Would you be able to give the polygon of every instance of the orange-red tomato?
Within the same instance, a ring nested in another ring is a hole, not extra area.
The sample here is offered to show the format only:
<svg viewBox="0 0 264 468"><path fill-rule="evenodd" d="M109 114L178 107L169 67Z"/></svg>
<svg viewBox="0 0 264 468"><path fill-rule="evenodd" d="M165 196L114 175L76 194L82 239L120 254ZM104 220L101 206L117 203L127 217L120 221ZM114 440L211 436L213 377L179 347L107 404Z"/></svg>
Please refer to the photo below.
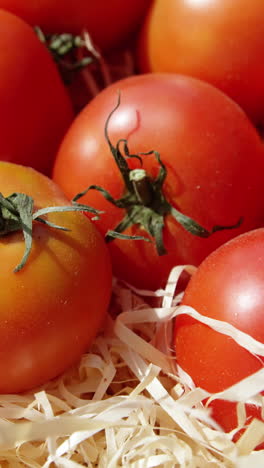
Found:
<svg viewBox="0 0 264 468"><path fill-rule="evenodd" d="M87 30L95 44L104 50L123 45L123 41L127 39L129 35L137 29L144 16L150 0L108 0L38 0L34 1L16 0L0 0L0 7L18 15L33 26L37 25L41 27L45 33L68 33L79 34L85 29Z"/></svg>
<svg viewBox="0 0 264 468"><path fill-rule="evenodd" d="M241 235L222 246L208 256L202 263L189 282L185 291L182 303L191 306L201 314L214 319L225 321L264 344L263 310L264 304L264 229L259 229ZM220 333L184 314L175 319L175 348L177 361L184 370L189 373L196 385L201 387L210 392L220 392L263 367L264 361L263 357L254 355L240 346L232 339ZM236 408L234 403L217 400L212 403L214 419L228 432L237 426ZM261 411L255 406L247 404L247 424L251 421L253 417L261 418Z"/></svg>
<svg viewBox="0 0 264 468"><path fill-rule="evenodd" d="M178 264L198 264L213 250L222 243L240 233L263 224L263 167L264 163L262 143L255 129L239 106L217 89L206 83L187 77L168 74L149 74L127 78L107 88L88 104L72 124L61 145L54 167L54 179L70 198L90 185L95 184L105 188L116 199L125 193L125 185L106 141L104 131L107 118L117 103L118 89L121 97L121 104L111 116L108 127L109 136L114 146L120 138L126 138L132 155L156 149L167 169L167 175L163 187L163 194L174 207L194 219L209 230L215 225L234 225L242 215L245 219L239 228L218 232L206 239L195 236L187 231L175 221L171 215L166 215L163 233L167 255L158 256L155 244L141 240L114 240L109 244L115 275L140 287L155 288L165 284L171 268ZM95 190L90 190L82 200L89 205L105 211L97 225L103 234L115 228L125 214L124 210L113 205ZM159 167L153 155L143 156L143 167L152 179L158 175ZM138 224L125 230L125 234L147 235L145 230ZM127 163L131 169L140 166L136 158L126 158Z"/></svg>
<svg viewBox="0 0 264 468"><path fill-rule="evenodd" d="M0 120L1 124L0 141L0 160L5 160L33 167L42 172L49 173L60 142L73 118L73 112L70 99L64 87L55 64L46 48L39 40L31 27L22 20L14 15L0 9L0 105L1 113Z"/></svg>
<svg viewBox="0 0 264 468"><path fill-rule="evenodd" d="M141 70L145 71L180 73L196 77L209 82L222 90L240 104L256 124L264 124L264 89L263 85L264 77L263 49L264 45L264 2L259 0L154 0L147 19L144 25L138 50Z"/></svg>
<svg viewBox="0 0 264 468"><path fill-rule="evenodd" d="M63 231L34 222L33 229L33 245L27 263L17 274L13 270L22 258L25 246L22 232L17 232L1 237L0 250L1 263L0 270L0 393L15 393L34 387L55 377L76 361L88 348L103 323L111 292L111 269L109 255L103 239L89 219L79 212L62 212L46 214L48 220L69 230ZM7 196L14 192L25 193L34 198L36 209L51 206L69 205L68 201L55 183L45 176L30 168L0 161L0 182L2 195Z"/></svg>

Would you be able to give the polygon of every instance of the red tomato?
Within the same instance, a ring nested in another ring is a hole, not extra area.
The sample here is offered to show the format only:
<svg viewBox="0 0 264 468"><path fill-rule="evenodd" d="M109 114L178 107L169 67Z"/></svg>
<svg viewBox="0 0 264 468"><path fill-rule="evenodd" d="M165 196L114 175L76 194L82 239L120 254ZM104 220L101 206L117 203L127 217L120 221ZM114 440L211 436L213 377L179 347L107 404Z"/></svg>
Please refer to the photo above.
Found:
<svg viewBox="0 0 264 468"><path fill-rule="evenodd" d="M91 0L37 0L33 2L22 0L0 0L0 7L18 15L33 26L37 25L41 27L45 33L66 33L80 34L85 28L91 36L95 44L104 50L119 46L133 32L137 29L145 14L147 8L151 0L116 0L99 0L95 1Z"/></svg>
<svg viewBox="0 0 264 468"><path fill-rule="evenodd" d="M237 237L219 248L205 259L191 279L185 291L182 303L192 307L202 314L214 319L225 321L264 344L263 310L264 306L264 229L258 229ZM179 364L193 379L196 385L201 387L210 392L220 392L263 367L264 361L263 357L257 357L238 345L235 341L186 315L176 317L175 326L175 343L176 357ZM236 413L236 408L234 403L217 400L212 404L214 417L225 430L229 431L237 426ZM254 417L261 418L260 411L254 406L250 404L247 408L248 423Z"/></svg>
<svg viewBox="0 0 264 468"><path fill-rule="evenodd" d="M49 53L36 36L31 27L19 18L5 11L0 10L0 23L1 27L0 42L0 94L1 122L0 145L0 159L31 166L43 172L49 173L59 144L73 117L73 112L70 100L63 85L55 65Z"/></svg>
<svg viewBox="0 0 264 468"><path fill-rule="evenodd" d="M25 244L22 232L15 232L1 237L0 252L1 261L0 272L1 287L0 292L1 311L0 316L0 393L15 393L32 388L55 377L76 361L91 343L103 322L111 293L111 270L108 252L103 239L94 226L82 213L72 212L46 214L49 221L69 229L65 231L55 229L34 221L33 228L33 246L26 264L19 272L15 273L14 269L20 262L24 254ZM0 179L1 191L6 198L14 192L25 193L33 197L35 209L51 206L69 205L68 201L58 187L47 177L30 168L0 161ZM3 228L1 212L1 230Z"/></svg>
<svg viewBox="0 0 264 468"><path fill-rule="evenodd" d="M121 104L111 117L108 127L110 139L115 146L120 138L126 138L131 154L154 150L158 151L167 169L167 175L162 191L166 199L176 208L210 230L215 225L234 225L242 215L245 219L239 228L215 233L206 239L192 235L176 222L171 215L165 215L164 241L168 254L158 256L155 244L140 240L114 240L109 244L115 275L140 287L157 288L164 284L171 268L176 264L198 264L215 248L232 237L251 228L262 225L264 216L263 175L263 150L260 138L242 110L224 94L210 85L192 78L168 74L150 74L127 78L107 88L88 104L75 120L62 142L54 167L54 179L70 198L93 183L103 187L117 199L124 194L125 186L104 135L106 119L117 103L118 89L121 94ZM105 211L97 225L103 235L110 229L114 229L124 216L125 211L113 205L95 190L91 190L81 201ZM143 156L143 167L152 179L157 176L159 166L153 155ZM138 225L126 230L125 234L147 235L145 230ZM130 168L140 166L136 158L126 158Z"/></svg>
<svg viewBox="0 0 264 468"><path fill-rule="evenodd" d="M259 0L212 0L208 1L186 0L154 0L152 7L142 31L139 47L140 62L142 71L167 72L175 72L197 77L214 85L222 90L240 104L256 124L264 124L264 66L262 54L264 43L264 2Z"/></svg>

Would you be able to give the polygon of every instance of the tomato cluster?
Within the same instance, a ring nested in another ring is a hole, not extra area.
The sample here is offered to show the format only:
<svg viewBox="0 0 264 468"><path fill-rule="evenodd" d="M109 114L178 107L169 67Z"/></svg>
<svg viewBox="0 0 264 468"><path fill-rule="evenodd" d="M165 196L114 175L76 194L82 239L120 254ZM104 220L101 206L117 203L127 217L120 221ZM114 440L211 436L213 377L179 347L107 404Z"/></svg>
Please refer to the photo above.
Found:
<svg viewBox="0 0 264 468"><path fill-rule="evenodd" d="M263 343L263 257L264 196L263 192L264 156L262 133L264 122L264 67L262 57L264 42L264 3L258 0L210 0L142 0L122 2L118 0L97 2L40 0L34 4L18 0L0 0L0 101L2 112L2 131L0 136L1 224L3 266L0 273L7 286L0 295L3 312L0 319L1 391L17 391L29 388L57 375L83 352L97 333L108 305L111 292L111 265L115 276L139 288L157 289L165 286L170 270L177 264L192 264L199 268L185 290L183 304L192 306L202 315L228 322ZM210 392L221 391L262 367L262 357L252 355L232 340L184 314L176 319L174 341L176 358L197 384ZM227 432L237 426L235 408L222 402L214 402L214 416ZM249 422L253 417L261 418L260 410L248 407ZM25 192L28 196L22 210L17 204ZM20 256L23 260L14 274L14 268Z"/></svg>

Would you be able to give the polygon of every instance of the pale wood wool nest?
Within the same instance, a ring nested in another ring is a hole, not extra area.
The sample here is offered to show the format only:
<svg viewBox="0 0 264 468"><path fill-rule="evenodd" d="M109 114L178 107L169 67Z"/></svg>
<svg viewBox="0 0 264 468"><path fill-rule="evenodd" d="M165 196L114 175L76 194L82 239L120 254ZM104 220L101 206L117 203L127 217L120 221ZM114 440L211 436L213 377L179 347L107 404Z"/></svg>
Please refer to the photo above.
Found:
<svg viewBox="0 0 264 468"><path fill-rule="evenodd" d="M214 468L218 467L259 468L264 466L264 451L254 451L255 446L264 440L264 423L255 419L237 443L232 442L233 433L225 434L210 417L209 409L202 404L205 397L216 397L194 386L189 376L176 367L175 360L168 351L173 317L182 312L186 312L222 333L232 336L237 342L255 354L264 356L264 345L225 323L203 317L192 309L178 305L181 295L174 297L176 284L184 267L177 267L171 273L166 289L155 292L137 291L126 285L114 282L114 310L117 305L121 312L115 315L109 311L105 327L95 341L91 350L83 356L78 364L62 376L34 391L18 395L0 395L0 467L27 467L36 468L61 467L70 468L85 467L114 468L118 467L141 468L159 467L170 468ZM242 427L245 419L244 402L249 401L264 407L260 393L263 389L264 369L216 396L237 402L239 421ZM143 298L149 295L161 296L161 307L152 308L144 302Z"/></svg>

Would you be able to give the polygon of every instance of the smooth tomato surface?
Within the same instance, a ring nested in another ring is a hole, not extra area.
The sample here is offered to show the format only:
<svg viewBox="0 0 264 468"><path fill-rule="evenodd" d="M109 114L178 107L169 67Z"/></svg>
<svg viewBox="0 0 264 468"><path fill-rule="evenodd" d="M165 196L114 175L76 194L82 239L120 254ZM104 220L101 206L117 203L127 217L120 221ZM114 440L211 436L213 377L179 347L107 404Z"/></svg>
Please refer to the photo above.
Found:
<svg viewBox="0 0 264 468"><path fill-rule="evenodd" d="M264 229L258 229L239 236L222 246L206 258L191 279L185 291L182 303L192 307L202 314L211 318L227 322L264 344L263 310L264 306ZM264 362L263 357L257 357L238 345L234 340L183 314L175 319L175 348L177 361L184 370L189 373L196 385L201 387L210 392L217 392L225 389L260 369ZM216 400L212 405L214 417L225 430L229 431L237 426L236 409L233 403ZM260 411L254 405L248 406L247 411L248 423L254 417L261 418Z"/></svg>
<svg viewBox="0 0 264 468"><path fill-rule="evenodd" d="M222 90L240 104L256 124L263 124L264 118L264 89L263 85L264 75L264 64L262 58L262 52L264 45L264 2L257 0L167 0L154 0L147 19L144 25L138 51L142 71L167 72L176 72L196 77L209 82Z"/></svg>
<svg viewBox="0 0 264 468"><path fill-rule="evenodd" d="M39 385L55 377L74 363L89 346L103 323L111 292L111 272L109 256L103 239L94 226L81 212L48 213L48 220L58 225L67 227L69 231L62 231L34 222L33 231L33 247L27 262L23 269L16 273L13 271L23 256L25 245L22 232L17 232L1 237L0 252L1 259L0 276L1 285L0 296L0 393L16 393ZM0 184L3 195L8 196L14 192L26 193L34 198L37 209L49 206L69 205L68 201L53 181L32 169L10 163L0 162Z"/></svg>
<svg viewBox="0 0 264 468"><path fill-rule="evenodd" d="M70 99L63 85L55 64L45 47L36 36L31 27L19 18L5 11L0 10L0 104L1 112L0 123L1 127L0 138L0 160L4 160L34 167L42 172L49 173L60 142L73 118L73 112Z"/></svg>
<svg viewBox="0 0 264 468"><path fill-rule="evenodd" d="M147 10L150 0L128 0L125 2L122 0L99 0L95 1L91 0L38 0L34 1L16 0L0 0L0 7L18 15L33 26L39 25L45 33L67 33L80 34L85 28L97 46L104 50L120 46L125 39L138 28Z"/></svg>
<svg viewBox="0 0 264 468"><path fill-rule="evenodd" d="M186 231L170 216L165 216L164 241L168 254L158 257L155 244L139 240L114 240L109 244L115 275L140 287L158 288L165 283L170 269L177 264L198 264L213 250L222 243L240 233L263 224L264 211L263 180L263 148L258 135L242 110L224 94L212 86L192 78L168 74L150 74L128 78L108 87L86 106L73 123L63 141L56 159L54 169L54 179L70 198L93 183L102 186L116 198L124 193L124 183L104 136L104 129L107 118L117 103L118 89L121 97L121 104L111 117L108 130L111 141L116 144L119 138L126 138L131 154L154 150L158 151L167 169L167 175L162 192L172 205L210 230L215 225L234 225L242 215L244 220L240 228L218 232L206 239L195 236ZM117 225L124 216L124 210L114 206L95 190L91 190L81 201L105 211L97 225L103 234ZM156 177L159 168L154 156L143 156L143 166L151 177ZM126 229L125 233L146 235L144 230L137 226ZM128 157L127 161L131 168L140 164L133 158Z"/></svg>

